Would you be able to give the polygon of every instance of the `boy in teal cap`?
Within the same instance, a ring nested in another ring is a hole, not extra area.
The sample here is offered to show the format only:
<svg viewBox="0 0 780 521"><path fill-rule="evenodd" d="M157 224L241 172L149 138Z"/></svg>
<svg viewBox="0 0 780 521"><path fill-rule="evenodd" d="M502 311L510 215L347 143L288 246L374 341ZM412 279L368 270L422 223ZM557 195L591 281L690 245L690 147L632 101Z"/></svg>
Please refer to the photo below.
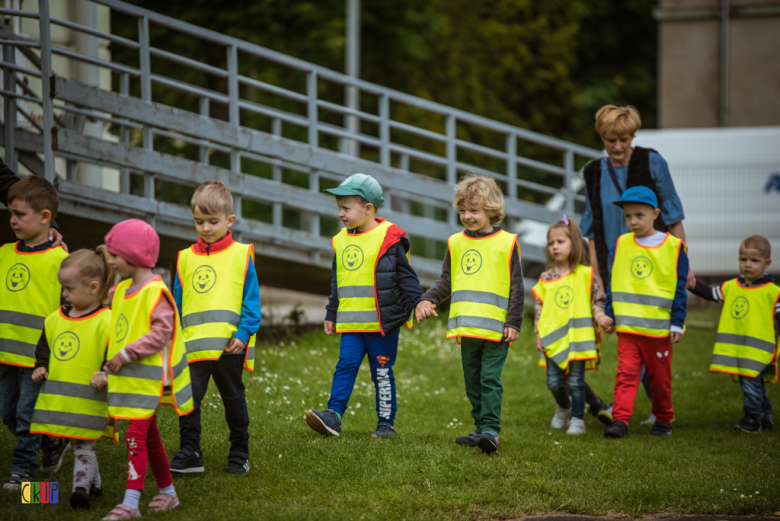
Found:
<svg viewBox="0 0 780 521"><path fill-rule="evenodd" d="M326 412L309 409L306 414L307 424L315 431L326 436L339 436L343 417L362 361L368 355L372 379L375 385L378 426L370 437L378 438L395 435L396 391L393 370L397 352L400 327L406 322L411 327L410 315L423 294L417 275L409 263L410 242L402 229L382 218L375 217L377 210L384 200L381 187L373 177L358 173L347 178L339 187L325 191L335 195L344 228L333 238L334 256L332 267L332 285L324 327L326 335L341 334L340 352Z"/></svg>

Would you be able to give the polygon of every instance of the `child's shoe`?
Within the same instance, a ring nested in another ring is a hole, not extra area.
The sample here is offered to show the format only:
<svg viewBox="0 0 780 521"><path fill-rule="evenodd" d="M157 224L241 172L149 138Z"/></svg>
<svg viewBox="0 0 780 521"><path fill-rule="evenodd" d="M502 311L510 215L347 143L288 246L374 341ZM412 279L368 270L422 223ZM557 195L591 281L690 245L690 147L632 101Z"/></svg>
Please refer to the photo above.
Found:
<svg viewBox="0 0 780 521"><path fill-rule="evenodd" d="M620 421L614 421L611 425L605 428L604 437L616 439L623 438L628 435L628 427L624 422Z"/></svg>
<svg viewBox="0 0 780 521"><path fill-rule="evenodd" d="M306 421L310 428L325 436L340 436L341 426L342 422L334 410L329 409L323 412L312 409L307 411L305 417Z"/></svg>
<svg viewBox="0 0 780 521"><path fill-rule="evenodd" d="M228 459L228 464L224 470L226 473L239 474L244 474L248 472L250 465L248 455L240 451L230 452Z"/></svg>
<svg viewBox="0 0 780 521"><path fill-rule="evenodd" d="M761 432L762 428L762 422L750 416L745 416L734 428L741 431L749 433L757 433Z"/></svg>
<svg viewBox="0 0 780 521"><path fill-rule="evenodd" d="M650 435L659 437L664 436L669 436L673 434L673 429L671 424L660 422L655 422L650 432Z"/></svg>
<svg viewBox="0 0 780 521"><path fill-rule="evenodd" d="M385 437L390 437L395 436L396 432L394 426L386 422L379 422L377 427L375 431L371 435L371 439L377 439Z"/></svg>
<svg viewBox="0 0 780 521"><path fill-rule="evenodd" d="M138 508L132 508L124 504L120 503L101 520L104 521L111 521L131 519L141 517L140 512Z"/></svg>
<svg viewBox="0 0 780 521"><path fill-rule="evenodd" d="M22 471L17 472L11 472L9 478L3 486L4 489L9 490L20 490L22 482L29 482L32 480L33 476L29 473Z"/></svg>
<svg viewBox="0 0 780 521"><path fill-rule="evenodd" d="M567 409L564 409L556 405L556 412L551 422L551 427L554 429L563 429L568 427L571 411L571 407Z"/></svg>
<svg viewBox="0 0 780 521"><path fill-rule="evenodd" d="M602 410L597 413L597 417L599 421L601 421L604 425L608 426L612 424L613 420L612 410L613 408L613 404L610 404L609 406Z"/></svg>
<svg viewBox="0 0 780 521"><path fill-rule="evenodd" d="M90 499L96 499L102 497L103 493L102 488L103 487L97 486L93 483L90 487L89 493Z"/></svg>
<svg viewBox="0 0 780 521"><path fill-rule="evenodd" d="M173 473L197 473L204 472L204 464L202 454L199 452L193 452L186 448L178 452L173 452L173 458L170 464L170 471Z"/></svg>
<svg viewBox="0 0 780 521"><path fill-rule="evenodd" d="M771 417L765 416L764 416L761 421L762 432L763 431L773 430L773 423Z"/></svg>
<svg viewBox="0 0 780 521"><path fill-rule="evenodd" d="M72 508L78 510L88 510L90 507L91 496L87 489L83 487L77 487L72 493L70 497L69 502Z"/></svg>
<svg viewBox="0 0 780 521"><path fill-rule="evenodd" d="M456 437L455 441L458 445L472 447L477 447L478 439L480 434L476 432L473 432L468 435Z"/></svg>
<svg viewBox="0 0 780 521"><path fill-rule="evenodd" d="M179 506L179 501L177 495L172 495L160 493L161 494L156 495L149 504L148 513L156 512L161 512L173 509Z"/></svg>
<svg viewBox="0 0 780 521"><path fill-rule="evenodd" d="M52 449L44 451L42 457L40 471L46 473L55 473L60 469L64 454L69 451L72 447L69 439L65 438L60 438L56 446Z"/></svg>
<svg viewBox="0 0 780 521"><path fill-rule="evenodd" d="M499 439L498 434L492 431L486 431L479 435L478 439L477 444L484 454L492 455L498 452Z"/></svg>
<svg viewBox="0 0 780 521"><path fill-rule="evenodd" d="M566 434L573 435L580 435L585 433L586 431L585 423L583 419L575 418L573 416L570 420L568 429Z"/></svg>
<svg viewBox="0 0 780 521"><path fill-rule="evenodd" d="M645 420L640 423L642 425L652 425L656 423L656 417L655 415L651 413L651 415Z"/></svg>

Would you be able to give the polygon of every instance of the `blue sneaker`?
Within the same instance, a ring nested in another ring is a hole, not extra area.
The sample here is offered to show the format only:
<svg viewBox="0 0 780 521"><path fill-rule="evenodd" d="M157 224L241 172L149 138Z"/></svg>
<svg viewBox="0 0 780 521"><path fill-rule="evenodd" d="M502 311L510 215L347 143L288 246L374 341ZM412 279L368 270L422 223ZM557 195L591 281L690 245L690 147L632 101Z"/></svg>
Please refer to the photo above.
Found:
<svg viewBox="0 0 780 521"><path fill-rule="evenodd" d="M173 452L172 454L173 458L170 464L170 471L173 473L183 474L184 473L201 473L205 471L202 453L185 448L178 452Z"/></svg>
<svg viewBox="0 0 780 521"><path fill-rule="evenodd" d="M307 411L305 418L308 425L315 431L325 436L340 436L342 422L334 410L329 409L323 412L312 409Z"/></svg>
<svg viewBox="0 0 780 521"><path fill-rule="evenodd" d="M472 447L476 447L478 445L479 433L473 432L466 436L462 436L456 437L455 443L462 446Z"/></svg>
<svg viewBox="0 0 780 521"><path fill-rule="evenodd" d="M498 434L492 431L485 431L479 435L477 445L484 453L489 455L496 454L498 451L499 439Z"/></svg>
<svg viewBox="0 0 780 521"><path fill-rule="evenodd" d="M375 431L371 435L371 439L379 439L385 437L390 437L395 436L396 432L394 426L386 422L379 422L377 427Z"/></svg>

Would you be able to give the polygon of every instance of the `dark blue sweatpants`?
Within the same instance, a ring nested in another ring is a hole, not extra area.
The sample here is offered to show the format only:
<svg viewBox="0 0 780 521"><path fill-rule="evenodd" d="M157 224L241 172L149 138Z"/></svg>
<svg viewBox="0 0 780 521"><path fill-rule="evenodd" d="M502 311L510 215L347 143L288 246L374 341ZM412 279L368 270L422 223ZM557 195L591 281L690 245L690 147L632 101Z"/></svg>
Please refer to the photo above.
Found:
<svg viewBox="0 0 780 521"><path fill-rule="evenodd" d="M346 411L359 369L364 357L368 355L372 381L374 382L376 394L376 408L379 421L393 424L397 408L395 379L392 368L396 359L400 329L397 329L383 336L379 333L342 333L339 358L334 375L328 407L342 415Z"/></svg>

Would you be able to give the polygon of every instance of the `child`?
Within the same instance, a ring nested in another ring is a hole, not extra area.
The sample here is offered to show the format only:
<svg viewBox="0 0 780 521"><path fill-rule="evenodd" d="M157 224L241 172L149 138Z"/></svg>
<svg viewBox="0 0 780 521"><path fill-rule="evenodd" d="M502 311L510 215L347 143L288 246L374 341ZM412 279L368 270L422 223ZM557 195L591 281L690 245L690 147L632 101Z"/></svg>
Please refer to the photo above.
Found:
<svg viewBox="0 0 780 521"><path fill-rule="evenodd" d="M61 288L56 275L67 253L60 247L53 248L49 238L49 228L58 211L58 195L53 186L45 179L31 175L13 185L9 191L7 201L11 216L10 224L19 242L2 245L0 249L0 273L4 282L0 284L0 413L5 424L18 441L14 449L9 478L4 485L4 489L19 490L23 481L31 481L38 466L35 460L43 447L42 471L55 472L60 468L63 454L72 447L67 439L54 439L29 432L31 419L42 382L31 379L35 363L35 348L43 330L46 317L59 308Z"/></svg>
<svg viewBox="0 0 780 521"><path fill-rule="evenodd" d="M626 190L615 204L622 207L626 223L631 232L619 237L615 249L605 308L607 315L615 321L615 326L607 329L607 333L618 332L618 364L614 395L613 423L605 429L605 437L621 438L627 435L643 363L649 377L652 393L652 411L656 419L650 432L651 436L667 436L673 433L671 423L674 418L671 395L671 380L672 344L682 341L686 316L688 261L685 244L673 235L654 230L653 223L660 213L655 195L651 189L643 186L635 186Z"/></svg>
<svg viewBox="0 0 780 521"><path fill-rule="evenodd" d="M151 226L141 220L128 220L116 224L105 237L109 262L123 279L108 297L112 300L112 334L107 353L106 373L93 376L93 384L101 389L107 382L109 414L112 418L130 420L126 435L128 455L128 481L123 500L104 519L108 520L125 519L141 516L138 507L148 463L151 467L160 493L149 502L149 512L159 512L177 507L179 502L172 480L167 457L156 421L156 411L160 403L172 404L179 416L188 414L193 408L189 369L174 300L159 276L151 273L159 255L159 237Z"/></svg>
<svg viewBox="0 0 780 521"><path fill-rule="evenodd" d="M34 381L45 381L38 396L32 419L31 432L73 439L75 459L73 472L74 478L70 503L73 508L89 509L91 498L102 496L101 481L95 449L97 440L104 435L117 441L114 424L109 424L107 394L89 387L94 371L100 371L104 360L110 334L111 312L103 303L114 280L114 269L106 262L107 253L103 245L94 251L81 249L63 260L58 275L67 304L47 317L44 331L37 345L35 369L32 375Z"/></svg>
<svg viewBox="0 0 780 521"><path fill-rule="evenodd" d="M600 336L594 328L594 321L603 329L609 329L614 323L604 312L605 296L588 262L579 227L564 215L563 220L551 225L548 232L547 269L540 277L538 284L532 289L536 302L536 313L535 326L537 336L536 347L547 359L547 384L557 403L556 412L551 423L552 428L560 429L568 427L567 434L577 435L585 433L584 417L586 398L584 377L586 369L597 369L600 352Z"/></svg>
<svg viewBox="0 0 780 521"><path fill-rule="evenodd" d="M417 275L409 263L410 243L403 230L382 218L376 218L376 211L384 200L381 187L372 176L357 173L347 178L339 187L325 191L335 195L344 227L333 239L334 254L331 290L324 327L326 334L341 333L339 360L335 371L327 410L323 412L312 409L306 412L306 423L315 431L326 436L340 436L342 422L360 365L367 353L375 389L378 425L370 438L380 438L395 435L396 391L393 369L398 347L399 329L410 317L412 311L423 295Z"/></svg>
<svg viewBox="0 0 780 521"><path fill-rule="evenodd" d="M254 370L255 334L260 326L261 316L259 286L255 268L253 246L235 242L229 229L235 221L232 195L222 182L210 181L200 185L191 199L191 211L199 237L196 244L179 253L174 289L174 297L180 314L192 381L194 413L179 418L180 436L180 452L175 452L170 468L173 473L192 473L204 471L200 442L201 434L201 402L207 392L209 381L212 376L225 406L225 416L230 432L231 447L225 472L243 474L249 470L249 419L242 376L243 369Z"/></svg>
<svg viewBox="0 0 780 521"><path fill-rule="evenodd" d="M449 238L441 275L436 283L425 294L416 311L418 322L436 314L435 307L451 296L447 338L457 338L461 348L466 393L471 403L476 429L470 435L456 438L456 443L472 447L479 446L485 454L495 454L498 448L500 427L500 414L503 390L500 378L510 343L517 339L522 322L524 303L524 289L519 246L516 241L517 236L506 232L498 227L504 216L503 194L492 178L470 174L457 185L453 206L458 209L461 221L467 229Z"/></svg>
<svg viewBox="0 0 780 521"><path fill-rule="evenodd" d="M771 416L772 408L763 380L775 382L777 373L777 335L780 330L780 290L772 276L764 271L771 265L771 247L769 241L762 236L754 235L745 239L739 247L740 277L728 281L719 286L711 288L699 281L692 292L703 299L724 303L709 371L737 375L742 388L745 416L734 428L743 432L754 433L774 428Z"/></svg>

